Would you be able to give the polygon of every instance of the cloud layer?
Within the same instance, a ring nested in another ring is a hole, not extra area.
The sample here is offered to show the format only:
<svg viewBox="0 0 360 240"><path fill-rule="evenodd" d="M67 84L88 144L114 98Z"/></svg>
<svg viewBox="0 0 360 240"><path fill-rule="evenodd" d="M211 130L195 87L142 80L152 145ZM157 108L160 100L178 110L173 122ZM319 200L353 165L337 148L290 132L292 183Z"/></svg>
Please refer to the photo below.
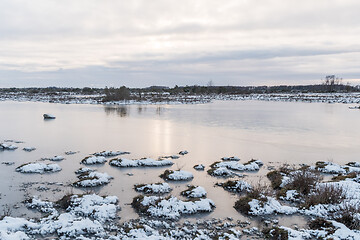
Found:
<svg viewBox="0 0 360 240"><path fill-rule="evenodd" d="M217 85L300 84L317 83L327 74L336 74L348 81L355 81L360 78L360 44L358 40L360 36L360 2L355 0L320 0L316 1L272 0L229 0L225 1L207 0L187 1L157 0L150 1L144 0L121 1L115 0L61 0L1 0L0 5L0 87L19 86L116 86L125 85L129 86L205 84L211 80Z"/></svg>

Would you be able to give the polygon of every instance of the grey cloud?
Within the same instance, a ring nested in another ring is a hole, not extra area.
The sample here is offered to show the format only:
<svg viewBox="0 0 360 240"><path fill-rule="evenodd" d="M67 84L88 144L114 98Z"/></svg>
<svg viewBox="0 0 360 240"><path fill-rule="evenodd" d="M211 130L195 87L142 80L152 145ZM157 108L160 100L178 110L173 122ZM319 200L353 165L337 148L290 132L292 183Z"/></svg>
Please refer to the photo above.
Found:
<svg viewBox="0 0 360 240"><path fill-rule="evenodd" d="M182 1L164 0L101 1L93 0L32 0L1 0L0 5L0 85L67 85L82 86L91 85L102 86L114 84L123 81L125 85L134 86L185 84L201 84L213 79L216 84L247 84L254 85L277 82L317 81L320 75L333 71L349 78L360 78L356 66L359 62L360 15L358 13L360 2L355 0L312 0L294 1L268 0L246 1L186 0ZM64 71L55 71L61 67Z"/></svg>

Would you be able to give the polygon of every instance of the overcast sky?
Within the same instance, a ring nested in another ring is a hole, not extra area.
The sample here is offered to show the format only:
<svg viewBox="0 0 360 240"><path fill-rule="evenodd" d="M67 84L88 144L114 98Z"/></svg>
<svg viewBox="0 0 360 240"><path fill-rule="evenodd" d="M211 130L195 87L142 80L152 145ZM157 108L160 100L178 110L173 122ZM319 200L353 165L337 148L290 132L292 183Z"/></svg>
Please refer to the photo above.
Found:
<svg viewBox="0 0 360 240"><path fill-rule="evenodd" d="M115 86L143 87L153 85L206 85L210 80L216 85L248 85L311 84L320 83L324 75L335 74L353 84L358 84L360 77L360 1L354 0L176 0L0 0L0 87L61 86L83 87L88 86L96 87Z"/></svg>

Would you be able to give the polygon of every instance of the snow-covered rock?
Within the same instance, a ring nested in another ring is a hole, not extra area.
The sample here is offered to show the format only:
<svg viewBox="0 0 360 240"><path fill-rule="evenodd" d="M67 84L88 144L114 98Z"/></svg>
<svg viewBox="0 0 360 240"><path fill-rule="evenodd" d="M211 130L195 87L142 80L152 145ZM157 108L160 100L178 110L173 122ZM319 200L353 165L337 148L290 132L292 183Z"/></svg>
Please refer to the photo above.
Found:
<svg viewBox="0 0 360 240"><path fill-rule="evenodd" d="M119 155L130 154L130 152L122 151L101 151L103 152L98 152L91 154L95 156L111 157L117 156Z"/></svg>
<svg viewBox="0 0 360 240"><path fill-rule="evenodd" d="M60 161L66 159L62 156L55 156L49 159L51 161Z"/></svg>
<svg viewBox="0 0 360 240"><path fill-rule="evenodd" d="M206 168L205 167L203 164L198 164L200 165L196 165L193 167L195 170L202 171Z"/></svg>
<svg viewBox="0 0 360 240"><path fill-rule="evenodd" d="M78 152L72 151L66 151L65 154L68 155L73 155L77 153Z"/></svg>
<svg viewBox="0 0 360 240"><path fill-rule="evenodd" d="M102 173L94 171L92 172L88 172L84 174L79 175L78 178L81 180L79 180L73 184L74 186L79 187L94 187L103 185L108 184L113 177L112 177L106 173Z"/></svg>
<svg viewBox="0 0 360 240"><path fill-rule="evenodd" d="M23 150L29 152L36 150L36 148L34 147L24 147Z"/></svg>
<svg viewBox="0 0 360 240"><path fill-rule="evenodd" d="M121 159L114 159L110 160L109 164L113 166L120 167L153 167L170 166L174 164L172 161L165 159L155 160L150 158L146 158L131 160L123 158L119 158Z"/></svg>
<svg viewBox="0 0 360 240"><path fill-rule="evenodd" d="M35 162L33 163L28 163L23 165L16 168L16 171L23 173L42 173L40 174L47 172L56 172L61 171L61 167L57 164L48 164Z"/></svg>
<svg viewBox="0 0 360 240"><path fill-rule="evenodd" d="M135 198L134 197L133 206L139 206L138 210L144 213L153 217L157 217L171 219L177 219L183 214L193 214L201 212L211 212L215 206L214 202L209 199L202 199L194 201L182 201L175 197L163 198L155 196L140 196Z"/></svg>
<svg viewBox="0 0 360 240"><path fill-rule="evenodd" d="M360 173L360 168L357 162L351 162L346 165L340 165L332 162L326 161L321 161L317 162L315 167L311 167L311 169L315 169L321 172L331 174L345 174L353 172Z"/></svg>
<svg viewBox="0 0 360 240"><path fill-rule="evenodd" d="M16 150L18 147L16 145L4 143L1 143L0 146L0 150Z"/></svg>
<svg viewBox="0 0 360 240"><path fill-rule="evenodd" d="M299 199L300 195L297 190L289 190L287 191L286 192L284 197L280 197L280 199L293 202L297 202L301 200Z"/></svg>
<svg viewBox="0 0 360 240"><path fill-rule="evenodd" d="M220 184L224 189L228 191L235 192L239 193L246 192L250 191L252 188L252 186L248 183L244 181L240 180L236 180L232 181L231 180L221 184Z"/></svg>
<svg viewBox="0 0 360 240"><path fill-rule="evenodd" d="M230 157L226 157L220 158L224 161L240 161L240 158L236 157L237 156L234 156Z"/></svg>
<svg viewBox="0 0 360 240"><path fill-rule="evenodd" d="M180 155L184 155L188 154L188 151L186 150L181 151L179 153Z"/></svg>
<svg viewBox="0 0 360 240"><path fill-rule="evenodd" d="M80 168L74 172L77 174L80 174L89 173L94 171L95 170L90 168L84 167L82 168Z"/></svg>
<svg viewBox="0 0 360 240"><path fill-rule="evenodd" d="M76 195L72 196L70 205L67 210L76 215L81 216L91 217L103 223L111 219L116 218L116 214L118 210L117 204L119 199L115 196L102 197L95 194L90 195L78 196Z"/></svg>
<svg viewBox="0 0 360 240"><path fill-rule="evenodd" d="M102 164L106 162L107 161L105 157L101 156L90 156L86 157L82 160L81 161L82 164L90 165L95 164Z"/></svg>
<svg viewBox="0 0 360 240"><path fill-rule="evenodd" d="M230 170L225 167L220 167L216 168L213 168L209 170L208 171L209 174L213 176L222 177L226 177L224 178L230 177L234 177L232 176L239 175L234 172Z"/></svg>
<svg viewBox="0 0 360 240"><path fill-rule="evenodd" d="M172 191L172 189L168 183L155 183L153 184L143 184L135 185L135 187L134 187L136 191L141 192L148 194L159 194L168 193Z"/></svg>
<svg viewBox="0 0 360 240"><path fill-rule="evenodd" d="M248 203L250 207L249 215L261 215L280 214L285 214L289 215L298 212L298 208L294 207L286 206L280 204L280 202L275 199L271 197L266 197L268 201L261 201L257 199L253 199Z"/></svg>
<svg viewBox="0 0 360 240"><path fill-rule="evenodd" d="M76 195L68 196L68 206L65 213L59 213L55 208L53 203L34 198L27 203L27 207L38 210L42 212L51 213L46 217L42 218L37 222L30 222L24 219L16 219L7 217L0 221L0 234L2 230L6 230L7 234L13 234L21 232L26 239L32 238L32 236L39 235L46 236L56 234L62 239L88 239L84 236L95 237L97 240L105 235L104 223L116 218L116 214L119 209L117 205L118 199L116 196L111 196L103 197L93 194L91 195L84 195L80 196ZM20 238L9 238L12 239L22 239Z"/></svg>
<svg viewBox="0 0 360 240"><path fill-rule="evenodd" d="M263 164L262 161L258 160L254 160L244 164L242 164L236 161L226 161L217 163L212 166L216 168L224 167L232 170L243 171L258 171Z"/></svg>
<svg viewBox="0 0 360 240"><path fill-rule="evenodd" d="M6 216L1 220L0 221L0 239L9 240L27 240L31 238L24 232L28 229L31 228L36 228L39 226L35 223L34 223L22 218L17 218Z"/></svg>
<svg viewBox="0 0 360 240"><path fill-rule="evenodd" d="M168 156L163 156L158 158L160 159L169 158L173 159L177 159L181 158L177 155L170 155Z"/></svg>
<svg viewBox="0 0 360 240"><path fill-rule="evenodd" d="M44 119L55 119L56 117L54 115L50 114L43 114Z"/></svg>
<svg viewBox="0 0 360 240"><path fill-rule="evenodd" d="M45 201L40 200L37 196L34 197L25 201L26 208L27 207L32 209L36 209L41 212L46 213L50 213L54 211L55 211L54 206L55 205L51 202Z"/></svg>
<svg viewBox="0 0 360 240"><path fill-rule="evenodd" d="M181 170L175 170L177 171L171 170L166 170L160 177L164 178L166 180L181 181L194 179L192 178L194 177L192 173L187 171Z"/></svg>
<svg viewBox="0 0 360 240"><path fill-rule="evenodd" d="M183 195L189 198L201 198L206 197L207 193L205 189L203 187L199 186L190 186L188 189L180 193Z"/></svg>
<svg viewBox="0 0 360 240"><path fill-rule="evenodd" d="M333 226L333 228L329 229L316 230L306 229L297 229L297 230L282 226L279 228L286 230L288 233L288 239L290 240L313 239L328 239L341 240L346 239L350 240L360 239L360 232L357 230L352 230L347 227L343 224L335 221L329 221Z"/></svg>
<svg viewBox="0 0 360 240"><path fill-rule="evenodd" d="M350 162L345 165L347 165L352 167L356 167L360 168L360 162Z"/></svg>

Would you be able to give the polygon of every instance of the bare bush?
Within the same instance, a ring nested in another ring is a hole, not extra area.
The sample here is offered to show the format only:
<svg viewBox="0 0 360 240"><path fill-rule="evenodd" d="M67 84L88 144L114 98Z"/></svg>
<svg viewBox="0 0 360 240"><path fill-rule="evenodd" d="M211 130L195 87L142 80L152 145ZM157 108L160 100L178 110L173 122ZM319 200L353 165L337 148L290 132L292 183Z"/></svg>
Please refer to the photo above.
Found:
<svg viewBox="0 0 360 240"><path fill-rule="evenodd" d="M333 214L333 218L337 221L342 223L351 229L355 229L360 230L360 209L359 202L357 203L345 203L340 206L339 210L334 213Z"/></svg>
<svg viewBox="0 0 360 240"><path fill-rule="evenodd" d="M289 189L297 190L300 194L306 195L310 193L313 188L320 182L322 178L319 172L305 168L297 171L292 172L291 175L291 180L286 184L286 188Z"/></svg>
<svg viewBox="0 0 360 240"><path fill-rule="evenodd" d="M236 202L235 203L234 208L238 211L244 214L248 215L251 208L250 207L249 202L255 199L259 200L261 202L266 202L267 200L266 196L273 195L273 193L272 189L270 189L268 185L261 185L259 182L257 185L253 186L253 188L245 195L247 196L242 197Z"/></svg>
<svg viewBox="0 0 360 240"><path fill-rule="evenodd" d="M306 196L304 200L303 207L308 208L315 205L322 204L337 204L341 203L346 196L346 191L342 187L331 184L322 184L324 185L320 185L313 190L310 194Z"/></svg>

